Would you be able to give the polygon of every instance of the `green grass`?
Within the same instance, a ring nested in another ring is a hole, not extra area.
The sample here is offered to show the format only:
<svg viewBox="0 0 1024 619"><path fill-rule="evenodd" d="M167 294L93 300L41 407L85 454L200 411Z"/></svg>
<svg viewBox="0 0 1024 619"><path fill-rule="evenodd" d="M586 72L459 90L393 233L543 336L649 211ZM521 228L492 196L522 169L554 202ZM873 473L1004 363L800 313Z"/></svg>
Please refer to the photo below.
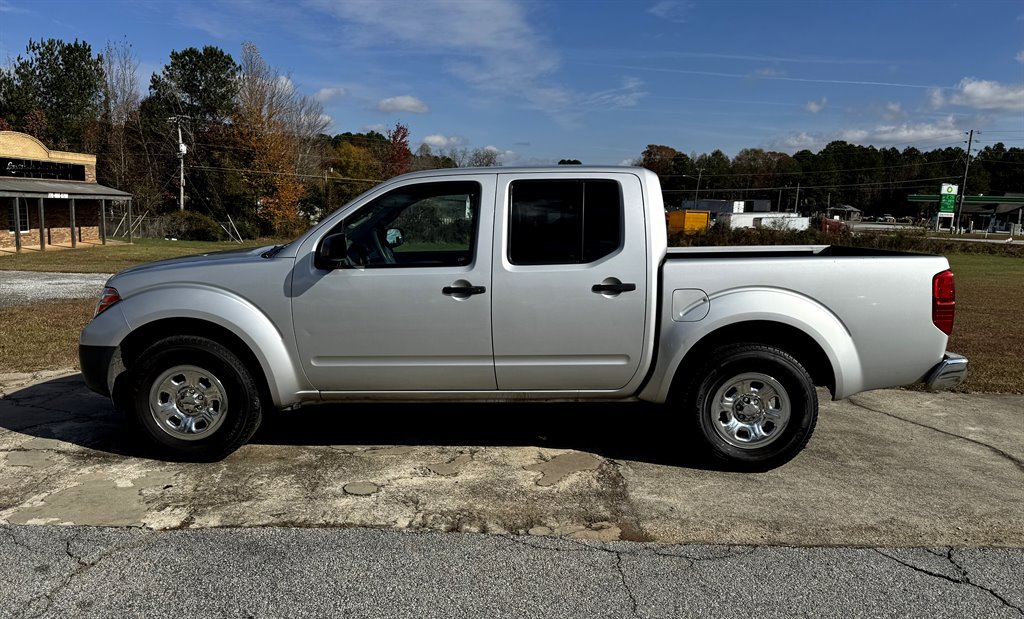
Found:
<svg viewBox="0 0 1024 619"><path fill-rule="evenodd" d="M160 239L138 239L132 244L112 242L107 245L80 244L78 249L49 249L43 253L37 250L26 250L19 254L7 253L0 254L0 270L43 271L77 273L113 273L141 263L188 255L267 245L273 242L265 240L251 241L241 244L229 242L173 241Z"/></svg>
<svg viewBox="0 0 1024 619"><path fill-rule="evenodd" d="M1000 256L959 254L948 257L955 274L957 303L954 331L947 348L970 358L969 378L962 388L967 391L1011 393L1024 393L1024 336L1020 329L1019 313L1024 305L1024 259Z"/></svg>

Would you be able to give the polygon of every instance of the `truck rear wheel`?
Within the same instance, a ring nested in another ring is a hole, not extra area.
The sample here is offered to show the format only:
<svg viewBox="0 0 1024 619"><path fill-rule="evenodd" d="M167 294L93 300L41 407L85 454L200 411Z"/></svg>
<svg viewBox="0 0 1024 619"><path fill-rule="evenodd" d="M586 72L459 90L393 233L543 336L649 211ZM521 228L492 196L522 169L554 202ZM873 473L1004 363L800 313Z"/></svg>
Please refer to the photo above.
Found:
<svg viewBox="0 0 1024 619"><path fill-rule="evenodd" d="M812 379L804 367L793 357L777 347L757 344L738 344L720 348L714 351L701 371L696 374L685 396L685 401L691 409L691 418L711 455L731 467L746 470L767 470L787 462L803 449L810 437L816 424L818 409L817 395Z"/></svg>
<svg viewBox="0 0 1024 619"><path fill-rule="evenodd" d="M151 345L140 357L140 361L132 373L131 416L142 433L161 456L176 460L207 461L222 459L247 441L258 428L262 414L259 391L249 371L239 358L224 346L206 338L194 336L172 336Z"/></svg>

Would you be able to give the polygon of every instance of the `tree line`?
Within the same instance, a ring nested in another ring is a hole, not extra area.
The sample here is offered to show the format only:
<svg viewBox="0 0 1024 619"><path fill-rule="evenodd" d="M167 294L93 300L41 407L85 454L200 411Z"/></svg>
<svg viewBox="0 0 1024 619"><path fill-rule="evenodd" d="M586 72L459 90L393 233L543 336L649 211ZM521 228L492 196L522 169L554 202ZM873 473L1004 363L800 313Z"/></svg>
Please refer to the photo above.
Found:
<svg viewBox="0 0 1024 619"><path fill-rule="evenodd" d="M146 93L139 92L139 62L129 41L112 42L96 54L87 41L29 40L25 52L0 71L0 128L30 133L51 148L97 154L97 182L132 193L138 212L173 213L179 205L179 165L185 160L186 209L223 222L229 216L246 236L294 234L380 181L416 169L500 165L498 153L492 149L447 148L436 152L426 143L411 151L408 127L400 123L382 132L325 134L329 121L319 100L299 93L287 75L267 64L255 44L244 43L237 58L215 46L171 51L166 65L150 76ZM744 149L731 158L720 151L689 155L670 146L649 144L636 161L661 176L667 206L674 207L694 198L768 199L778 206L811 212L844 202L870 213L910 214L917 208L905 200L910 193L937 193L940 182L960 183L966 163L965 149L952 147L930 150L865 147L836 140L816 153L805 149L792 155L755 148ZM997 144L986 146L973 157L966 185L970 194L1024 190L1024 149ZM560 164L579 164L578 159L563 159Z"/></svg>
<svg viewBox="0 0 1024 619"><path fill-rule="evenodd" d="M966 148L948 147L925 151L909 146L903 149L856 145L843 141L832 141L817 153L804 149L792 155L758 148L744 148L731 159L718 149L709 154L688 155L669 146L649 145L635 162L659 174L666 204L672 209L697 198L736 200L765 199L772 201L773 208L807 213L824 211L827 207L846 203L870 214L924 215L928 209L937 210L937 204L907 202L909 194L938 194L942 182L961 185L967 164ZM999 142L972 153L966 184L968 194L996 194L1024 191L1024 148L1008 148Z"/></svg>
<svg viewBox="0 0 1024 619"><path fill-rule="evenodd" d="M131 193L138 212L171 213L179 208L179 165L185 161L186 209L223 222L229 216L249 237L263 234L292 235L380 181L412 170L445 167L498 165L495 150L452 148L436 153L426 144L411 152L408 127L400 123L383 132L324 134L329 122L319 101L298 92L287 75L268 65L254 44L244 43L238 58L215 46L172 51L166 64L149 78L148 92L139 93L139 62L128 41L109 43L97 54L86 41L29 40L26 51L0 72L0 130L15 130L31 134L52 149L91 153L97 156L97 182Z"/></svg>

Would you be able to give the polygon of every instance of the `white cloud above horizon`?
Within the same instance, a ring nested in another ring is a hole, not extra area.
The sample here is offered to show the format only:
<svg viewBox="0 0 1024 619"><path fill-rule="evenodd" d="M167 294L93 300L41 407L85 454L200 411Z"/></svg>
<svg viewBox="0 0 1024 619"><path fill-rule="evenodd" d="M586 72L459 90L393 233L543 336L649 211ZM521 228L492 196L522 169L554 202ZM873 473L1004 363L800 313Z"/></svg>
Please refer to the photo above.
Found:
<svg viewBox="0 0 1024 619"><path fill-rule="evenodd" d="M950 103L980 110L1017 111L1024 111L1024 83L1018 84L1005 84L991 80L983 80L969 77L963 79L957 86L949 100Z"/></svg>
<svg viewBox="0 0 1024 619"><path fill-rule="evenodd" d="M346 89L342 87L323 87L314 96L315 99L321 103L326 104L344 97L348 94Z"/></svg>
<svg viewBox="0 0 1024 619"><path fill-rule="evenodd" d="M441 148L439 149L459 147L463 145L467 142L462 136L447 136L440 134L431 134L424 137L422 142L433 148Z"/></svg>
<svg viewBox="0 0 1024 619"><path fill-rule="evenodd" d="M908 122L889 124L881 124L868 128L847 128L832 132L795 132L770 142L768 147L794 151L805 149L819 150L832 141L840 140L856 144L884 147L899 147L918 143L948 139L952 140L959 139L962 129L952 114L934 122Z"/></svg>
<svg viewBox="0 0 1024 619"><path fill-rule="evenodd" d="M820 112L826 107L827 103L827 97L823 97L819 100L814 100L808 101L805 105L805 110L813 114L816 114Z"/></svg>
<svg viewBox="0 0 1024 619"><path fill-rule="evenodd" d="M688 21L689 13L694 7L693 3L677 0L661 0L647 9L647 13L651 14L662 19L677 23L685 23Z"/></svg>
<svg viewBox="0 0 1024 619"><path fill-rule="evenodd" d="M381 100L376 104L376 110L389 113L403 112L419 114L423 114L429 112L428 106L421 100L415 96L407 95L386 98Z"/></svg>

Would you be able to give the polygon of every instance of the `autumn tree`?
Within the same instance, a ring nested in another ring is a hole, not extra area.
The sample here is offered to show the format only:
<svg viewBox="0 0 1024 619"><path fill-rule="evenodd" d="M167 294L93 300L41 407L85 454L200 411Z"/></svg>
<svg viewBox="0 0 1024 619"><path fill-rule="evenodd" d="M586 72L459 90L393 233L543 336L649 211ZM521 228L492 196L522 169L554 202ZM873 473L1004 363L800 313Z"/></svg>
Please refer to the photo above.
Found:
<svg viewBox="0 0 1024 619"><path fill-rule="evenodd" d="M405 173L409 171L412 158L412 154L409 147L409 127L397 121L393 128L389 129L386 135L388 142L383 169L385 178L390 178Z"/></svg>
<svg viewBox="0 0 1024 619"><path fill-rule="evenodd" d="M232 127L237 145L246 156L248 164L245 179L253 191L259 216L273 233L279 235L293 235L302 229L306 223L300 211L301 200L307 192L303 178L320 176L322 168L313 144L326 127L327 122L320 104L297 93L288 77L279 73L268 65L255 45L247 42L243 45L240 74Z"/></svg>

